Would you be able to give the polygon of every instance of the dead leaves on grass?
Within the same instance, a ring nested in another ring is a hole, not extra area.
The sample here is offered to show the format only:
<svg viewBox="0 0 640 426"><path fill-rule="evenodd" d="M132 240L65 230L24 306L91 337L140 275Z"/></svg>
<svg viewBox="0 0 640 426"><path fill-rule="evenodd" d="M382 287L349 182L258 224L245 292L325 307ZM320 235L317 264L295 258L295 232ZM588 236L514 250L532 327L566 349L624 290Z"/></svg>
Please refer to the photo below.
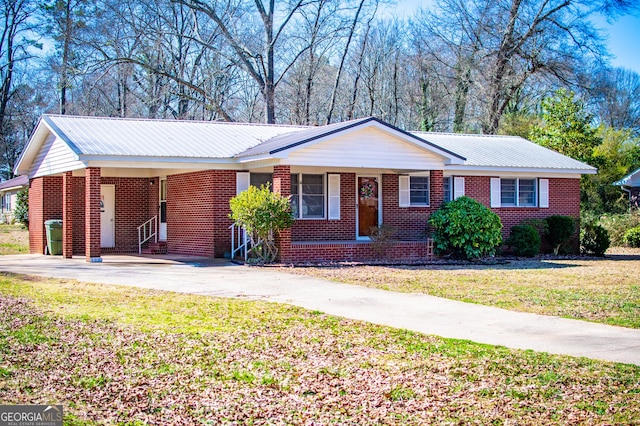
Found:
<svg viewBox="0 0 640 426"><path fill-rule="evenodd" d="M0 296L0 394L4 403L63 403L67 412L78 418L100 423L137 422L153 424L325 424L363 424L488 423L495 421L510 424L578 423L591 424L640 419L640 396L637 392L640 369L484 347L479 351L474 345L373 326L315 315L317 321L297 322L290 325L273 324L273 332L240 329L236 332L192 333L143 332L114 322L95 320L66 320L37 310L25 299ZM463 352L455 345L469 345Z"/></svg>

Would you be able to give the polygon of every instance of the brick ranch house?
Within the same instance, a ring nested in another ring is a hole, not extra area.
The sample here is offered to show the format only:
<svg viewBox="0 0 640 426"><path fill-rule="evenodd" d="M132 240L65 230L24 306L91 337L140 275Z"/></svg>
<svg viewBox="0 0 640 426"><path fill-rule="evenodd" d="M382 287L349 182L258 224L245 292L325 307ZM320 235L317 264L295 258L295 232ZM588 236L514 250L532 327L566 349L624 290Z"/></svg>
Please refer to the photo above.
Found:
<svg viewBox="0 0 640 426"><path fill-rule="evenodd" d="M386 254L389 259L415 259L427 257L427 219L443 202L465 194L490 207L501 217L505 232L525 218L543 218L556 213L579 218L580 175L597 173L594 168L518 137L406 132L373 117L318 127L158 120L124 119L45 115L41 118L16 167L17 174L29 176L30 252L44 253L46 245L45 220L63 219L63 256L85 255L87 261L100 261L102 254L139 252L139 226L142 234L157 221L158 237L168 253L220 257L230 254L232 241L229 199L250 186L272 181L274 190L290 197L296 223L279 237L281 262L374 259L377 255L369 237L371 226L385 224L397 230Z"/></svg>
<svg viewBox="0 0 640 426"><path fill-rule="evenodd" d="M618 186L619 186L627 193L629 201L629 205L630 209L640 209L640 169L638 169L616 182L612 184Z"/></svg>

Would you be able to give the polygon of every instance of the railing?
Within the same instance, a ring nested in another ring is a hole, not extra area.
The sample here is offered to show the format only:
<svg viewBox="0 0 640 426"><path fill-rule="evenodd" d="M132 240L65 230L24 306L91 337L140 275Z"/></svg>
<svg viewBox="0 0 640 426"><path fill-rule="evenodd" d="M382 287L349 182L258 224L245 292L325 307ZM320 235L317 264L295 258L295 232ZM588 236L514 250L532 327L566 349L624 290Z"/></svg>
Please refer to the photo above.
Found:
<svg viewBox="0 0 640 426"><path fill-rule="evenodd" d="M138 232L138 236L139 254L142 254L142 245L148 241L152 238L154 238L154 242L158 242L158 219L156 215L137 228Z"/></svg>
<svg viewBox="0 0 640 426"><path fill-rule="evenodd" d="M250 241L244 228L233 224L228 228L231 229L231 259L235 259L237 253L241 254L246 262L250 246Z"/></svg>

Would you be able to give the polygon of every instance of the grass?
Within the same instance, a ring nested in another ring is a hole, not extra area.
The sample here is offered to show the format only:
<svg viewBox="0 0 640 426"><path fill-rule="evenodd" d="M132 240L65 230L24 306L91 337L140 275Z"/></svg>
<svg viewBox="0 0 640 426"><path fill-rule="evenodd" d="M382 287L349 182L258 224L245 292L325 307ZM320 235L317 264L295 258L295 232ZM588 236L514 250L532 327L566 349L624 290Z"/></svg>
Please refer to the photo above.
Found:
<svg viewBox="0 0 640 426"><path fill-rule="evenodd" d="M634 253L601 259L540 260L513 261L503 265L466 265L384 266L327 267L287 269L287 272L300 273L347 283L399 292L423 293L456 300L499 307L505 309L571 318L633 328L640 328L640 282L636 273L640 268L640 250Z"/></svg>
<svg viewBox="0 0 640 426"><path fill-rule="evenodd" d="M67 424L394 424L465 423L498 424L632 424L640 421L640 367L524 351L441 338L329 316L322 313L279 304L215 298L83 283L74 281L5 275L0 277L0 404L63 403Z"/></svg>
<svg viewBox="0 0 640 426"><path fill-rule="evenodd" d="M24 229L20 225L0 224L0 255L24 254L29 253L29 241L28 230Z"/></svg>

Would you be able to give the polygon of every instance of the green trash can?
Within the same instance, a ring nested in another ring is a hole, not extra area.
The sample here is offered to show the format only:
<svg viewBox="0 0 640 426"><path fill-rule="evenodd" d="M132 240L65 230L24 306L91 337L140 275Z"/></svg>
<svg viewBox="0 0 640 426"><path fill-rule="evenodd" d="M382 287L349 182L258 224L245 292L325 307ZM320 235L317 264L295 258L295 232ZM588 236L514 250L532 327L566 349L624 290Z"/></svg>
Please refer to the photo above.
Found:
<svg viewBox="0 0 640 426"><path fill-rule="evenodd" d="M62 226L62 220L54 220L45 220L45 225L48 251L50 255L62 255L62 233L63 235Z"/></svg>

